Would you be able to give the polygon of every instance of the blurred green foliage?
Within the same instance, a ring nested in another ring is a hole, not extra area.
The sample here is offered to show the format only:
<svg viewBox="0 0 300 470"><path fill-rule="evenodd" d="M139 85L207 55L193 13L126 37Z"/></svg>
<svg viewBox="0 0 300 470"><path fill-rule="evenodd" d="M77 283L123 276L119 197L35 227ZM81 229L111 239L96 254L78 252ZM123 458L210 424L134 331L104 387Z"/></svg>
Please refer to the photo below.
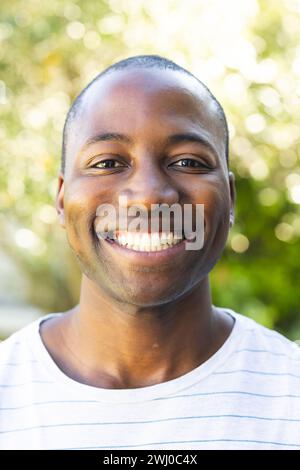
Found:
<svg viewBox="0 0 300 470"><path fill-rule="evenodd" d="M225 252L212 275L213 304L230 307L288 335L292 339L300 338L300 291L298 284L300 261L300 159L299 136L300 72L300 0L227 0L225 11L223 0L204 1L156 0L91 1L77 0L2 0L0 9L0 215L1 247L14 261L27 281L25 300L47 312L67 309L78 301L80 278L78 267L67 245L63 231L58 226L54 205L59 165L62 128L67 111L73 99L88 82L106 66L122 58L143 53L156 53L174 60L189 69L205 82L223 105L229 122L231 143L230 150L231 169L236 174L237 194L236 222L231 232Z"/></svg>

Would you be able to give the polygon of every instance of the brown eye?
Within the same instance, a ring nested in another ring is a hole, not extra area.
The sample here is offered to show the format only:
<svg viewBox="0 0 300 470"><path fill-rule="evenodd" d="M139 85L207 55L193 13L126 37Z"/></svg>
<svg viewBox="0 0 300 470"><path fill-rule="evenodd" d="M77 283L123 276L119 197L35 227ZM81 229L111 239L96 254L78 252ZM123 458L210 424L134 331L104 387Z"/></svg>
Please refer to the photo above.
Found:
<svg viewBox="0 0 300 470"><path fill-rule="evenodd" d="M204 164L202 163L197 160L188 158L183 158L185 159L182 159L173 164L172 166L177 166L185 168L209 168Z"/></svg>
<svg viewBox="0 0 300 470"><path fill-rule="evenodd" d="M117 160L110 159L106 159L106 160L101 161L92 166L94 167L92 168L96 168L107 169L116 168L124 166L125 165L120 164Z"/></svg>
<svg viewBox="0 0 300 470"><path fill-rule="evenodd" d="M189 167L198 167L202 165L197 161L192 159L183 159L176 163L180 163L182 164L178 166Z"/></svg>

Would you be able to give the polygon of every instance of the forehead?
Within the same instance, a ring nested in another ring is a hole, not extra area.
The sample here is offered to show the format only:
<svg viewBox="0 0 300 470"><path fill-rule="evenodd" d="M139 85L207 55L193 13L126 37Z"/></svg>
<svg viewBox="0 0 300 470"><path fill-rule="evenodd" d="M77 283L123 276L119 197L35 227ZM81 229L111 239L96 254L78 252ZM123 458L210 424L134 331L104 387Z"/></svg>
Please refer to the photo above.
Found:
<svg viewBox="0 0 300 470"><path fill-rule="evenodd" d="M220 155L225 152L223 124L220 120L216 104L206 89L195 79L187 74L171 70L147 69L127 69L110 72L102 77L90 87L84 95L74 125L71 129L69 139L73 152L77 152L86 141L101 132L117 132L127 134L135 140L144 139L163 139L168 133L185 132L191 130L200 130L207 139L212 140Z"/></svg>

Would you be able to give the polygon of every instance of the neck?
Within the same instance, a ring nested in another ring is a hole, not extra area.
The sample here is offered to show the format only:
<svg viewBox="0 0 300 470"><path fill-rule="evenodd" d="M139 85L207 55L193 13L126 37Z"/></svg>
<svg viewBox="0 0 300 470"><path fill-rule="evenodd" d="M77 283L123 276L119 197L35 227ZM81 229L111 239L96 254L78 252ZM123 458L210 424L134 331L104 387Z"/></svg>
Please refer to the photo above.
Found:
<svg viewBox="0 0 300 470"><path fill-rule="evenodd" d="M212 307L209 282L207 277L184 297L164 305L145 307L130 305L113 300L95 284L83 275L81 289L80 302L70 313L65 315L64 322L60 329L66 352L69 356L68 363L73 375L80 380L93 385L109 388L134 388L167 381L189 372L206 360L221 346L228 334L228 323L225 329L224 318L221 325L220 319Z"/></svg>

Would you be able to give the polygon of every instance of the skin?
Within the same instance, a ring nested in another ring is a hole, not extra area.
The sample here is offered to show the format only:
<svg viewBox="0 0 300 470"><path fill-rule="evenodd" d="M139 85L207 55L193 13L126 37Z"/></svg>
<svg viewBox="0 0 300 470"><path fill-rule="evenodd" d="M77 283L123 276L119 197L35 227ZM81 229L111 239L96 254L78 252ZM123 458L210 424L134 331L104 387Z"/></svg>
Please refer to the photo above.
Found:
<svg viewBox="0 0 300 470"><path fill-rule="evenodd" d="M210 293L209 274L222 253L233 219L235 195L234 176L228 170L225 158L223 128L218 116L215 104L205 89L193 78L177 72L166 70L128 69L107 74L91 87L85 95L78 117L70 128L65 174L59 173L57 200L56 204L61 226L66 230L69 243L77 258L82 271L82 280L79 304L62 316L43 322L40 333L43 341L51 356L63 372L76 381L97 387L108 388L136 388L168 381L189 372L207 360L224 344L233 327L233 320L224 312L213 307ZM122 256L105 241L99 241L95 233L96 210L99 204L112 203L117 208L119 195L127 195L129 205L143 203L150 211L151 203L205 204L205 246L199 251L184 251L160 264L154 261L144 262ZM185 141L169 144L170 135L197 132L211 145L211 149L198 142ZM88 140L101 133L117 133L127 136L127 141L105 140L87 145ZM106 159L115 160L115 168L90 168ZM198 161L201 167L183 167L182 160L188 158Z"/></svg>

